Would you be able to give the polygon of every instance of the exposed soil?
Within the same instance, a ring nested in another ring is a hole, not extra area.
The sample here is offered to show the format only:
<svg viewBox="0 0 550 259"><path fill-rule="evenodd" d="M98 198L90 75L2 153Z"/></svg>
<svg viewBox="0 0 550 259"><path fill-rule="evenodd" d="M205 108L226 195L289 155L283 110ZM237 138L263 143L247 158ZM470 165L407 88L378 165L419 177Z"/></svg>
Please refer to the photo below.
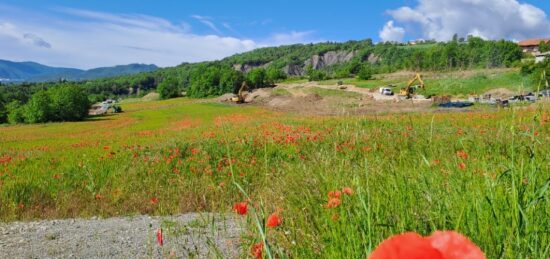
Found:
<svg viewBox="0 0 550 259"><path fill-rule="evenodd" d="M246 95L246 103L249 105L255 105L278 111L288 112L303 115L340 115L363 114L375 114L428 111L432 104L431 100L425 99L404 100L396 95L392 96L387 96L379 94L377 90L357 87L353 85L319 85L314 82L300 84L280 84L273 88L266 88L254 90ZM229 102L231 94L217 98L217 101L224 102Z"/></svg>
<svg viewBox="0 0 550 259"><path fill-rule="evenodd" d="M243 223L237 218L230 217L226 218L222 215L193 213L184 215L168 217L158 217L140 216L134 217L86 220L82 219L59 220L28 222L17 222L6 224L0 224L0 258L187 258L191 257L204 258L240 258L240 241ZM163 246L159 245L157 241L157 231L162 225L163 231Z"/></svg>

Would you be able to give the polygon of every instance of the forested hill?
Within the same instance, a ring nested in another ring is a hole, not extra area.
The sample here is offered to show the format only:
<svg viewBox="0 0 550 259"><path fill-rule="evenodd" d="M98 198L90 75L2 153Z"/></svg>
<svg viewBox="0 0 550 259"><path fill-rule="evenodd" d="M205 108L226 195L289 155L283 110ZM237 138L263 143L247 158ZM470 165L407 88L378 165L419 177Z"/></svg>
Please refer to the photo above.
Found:
<svg viewBox="0 0 550 259"><path fill-rule="evenodd" d="M492 68L520 66L523 55L521 48L515 43L510 41L487 41L473 36L466 39L458 39L448 42L420 42L414 45L408 44L383 43L373 44L371 40L351 41L340 43L329 42L312 44L300 44L285 46L263 48L232 56L216 61L180 65L175 67L159 69L154 71L119 77L78 82L87 92L93 102L116 96L138 96L154 90L163 83L172 89L169 95L185 92L192 97L201 97L214 96L236 91L245 79L251 88L265 87L287 77L302 77L314 80L354 77L368 78L372 73L387 73L401 70L432 71L443 71L480 68ZM16 89L4 93L8 100L16 99L24 103L32 93L57 83L22 84Z"/></svg>
<svg viewBox="0 0 550 259"><path fill-rule="evenodd" d="M371 40L351 41L340 43L329 42L312 44L300 44L285 46L263 48L240 54L234 55L218 61L186 64L170 68L160 69L156 72L112 79L94 81L87 83L95 89L104 89L103 95L114 88L117 95L132 94L150 90L166 79L176 83L179 89L186 92L188 96L197 97L213 96L235 91L246 78L251 87L262 87L287 77L306 77L312 80L320 80L328 78L346 78L364 74L393 72L398 70L437 71L444 71L461 69L488 68L519 66L522 58L522 50L516 43L509 41L486 41L473 36L466 39L458 39L443 43L431 42L421 42L415 45L386 43L374 44Z"/></svg>
<svg viewBox="0 0 550 259"><path fill-rule="evenodd" d="M51 81L58 81L62 79L71 81L88 80L125 75L130 75L142 72L149 72L158 69L155 65L132 64L128 65L122 65L111 67L106 67L87 70L83 70L71 68L64 68L52 67L33 62L16 62L4 60L0 60L0 81L9 81L13 82L22 81L32 82Z"/></svg>

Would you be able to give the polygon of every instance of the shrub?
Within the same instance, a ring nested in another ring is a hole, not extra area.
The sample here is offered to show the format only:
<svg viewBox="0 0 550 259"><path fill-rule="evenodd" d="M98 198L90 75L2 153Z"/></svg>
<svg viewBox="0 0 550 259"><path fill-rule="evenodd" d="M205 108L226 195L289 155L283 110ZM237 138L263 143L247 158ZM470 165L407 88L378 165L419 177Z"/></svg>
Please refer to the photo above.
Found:
<svg viewBox="0 0 550 259"><path fill-rule="evenodd" d="M76 121L83 120L88 115L88 111L90 106L90 102L87 96L81 88L77 86L69 85L68 86L64 86L52 88L48 91L51 101L52 117L49 119L52 121Z"/></svg>
<svg viewBox="0 0 550 259"><path fill-rule="evenodd" d="M371 67L368 65L364 64L359 71L358 76L357 74L358 79L365 80L370 80L372 77L373 73Z"/></svg>
<svg viewBox="0 0 550 259"><path fill-rule="evenodd" d="M24 118L27 123L41 123L50 121L52 117L52 110L51 99L47 91L42 90L34 94L24 108Z"/></svg>
<svg viewBox="0 0 550 259"><path fill-rule="evenodd" d="M170 77L165 79L158 85L157 91L159 94L161 99L168 99L178 97L180 93L179 84L177 79L175 78Z"/></svg>
<svg viewBox="0 0 550 259"><path fill-rule="evenodd" d="M22 123L25 121L23 106L19 101L12 101L6 105L7 117L7 122L11 124L15 124Z"/></svg>

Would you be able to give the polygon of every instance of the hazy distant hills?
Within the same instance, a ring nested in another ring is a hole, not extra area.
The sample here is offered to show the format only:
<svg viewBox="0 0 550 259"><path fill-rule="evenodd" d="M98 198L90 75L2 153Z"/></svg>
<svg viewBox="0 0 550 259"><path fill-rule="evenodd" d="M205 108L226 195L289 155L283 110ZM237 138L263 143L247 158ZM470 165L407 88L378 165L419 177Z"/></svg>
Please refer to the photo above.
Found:
<svg viewBox="0 0 550 259"><path fill-rule="evenodd" d="M9 82L17 82L26 81L30 82L45 81L57 81L61 79L64 79L72 81L87 80L125 75L129 75L144 72L149 72L159 69L154 65L136 64L113 66L115 67L104 67L87 70L83 70L71 68L65 68L51 67L33 62L15 62L4 60L0 60L0 81Z"/></svg>

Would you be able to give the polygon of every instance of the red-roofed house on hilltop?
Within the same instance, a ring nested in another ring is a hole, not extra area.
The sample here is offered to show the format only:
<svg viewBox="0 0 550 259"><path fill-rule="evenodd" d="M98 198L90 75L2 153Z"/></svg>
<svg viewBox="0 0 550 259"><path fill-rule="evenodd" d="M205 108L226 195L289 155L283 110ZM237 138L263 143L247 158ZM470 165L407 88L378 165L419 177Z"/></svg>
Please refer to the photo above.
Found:
<svg viewBox="0 0 550 259"><path fill-rule="evenodd" d="M544 38L540 39L531 39L520 41L518 44L523 50L524 53L530 53L534 55L538 53L539 53L539 46L541 42L546 42L544 43L550 44L550 38Z"/></svg>

